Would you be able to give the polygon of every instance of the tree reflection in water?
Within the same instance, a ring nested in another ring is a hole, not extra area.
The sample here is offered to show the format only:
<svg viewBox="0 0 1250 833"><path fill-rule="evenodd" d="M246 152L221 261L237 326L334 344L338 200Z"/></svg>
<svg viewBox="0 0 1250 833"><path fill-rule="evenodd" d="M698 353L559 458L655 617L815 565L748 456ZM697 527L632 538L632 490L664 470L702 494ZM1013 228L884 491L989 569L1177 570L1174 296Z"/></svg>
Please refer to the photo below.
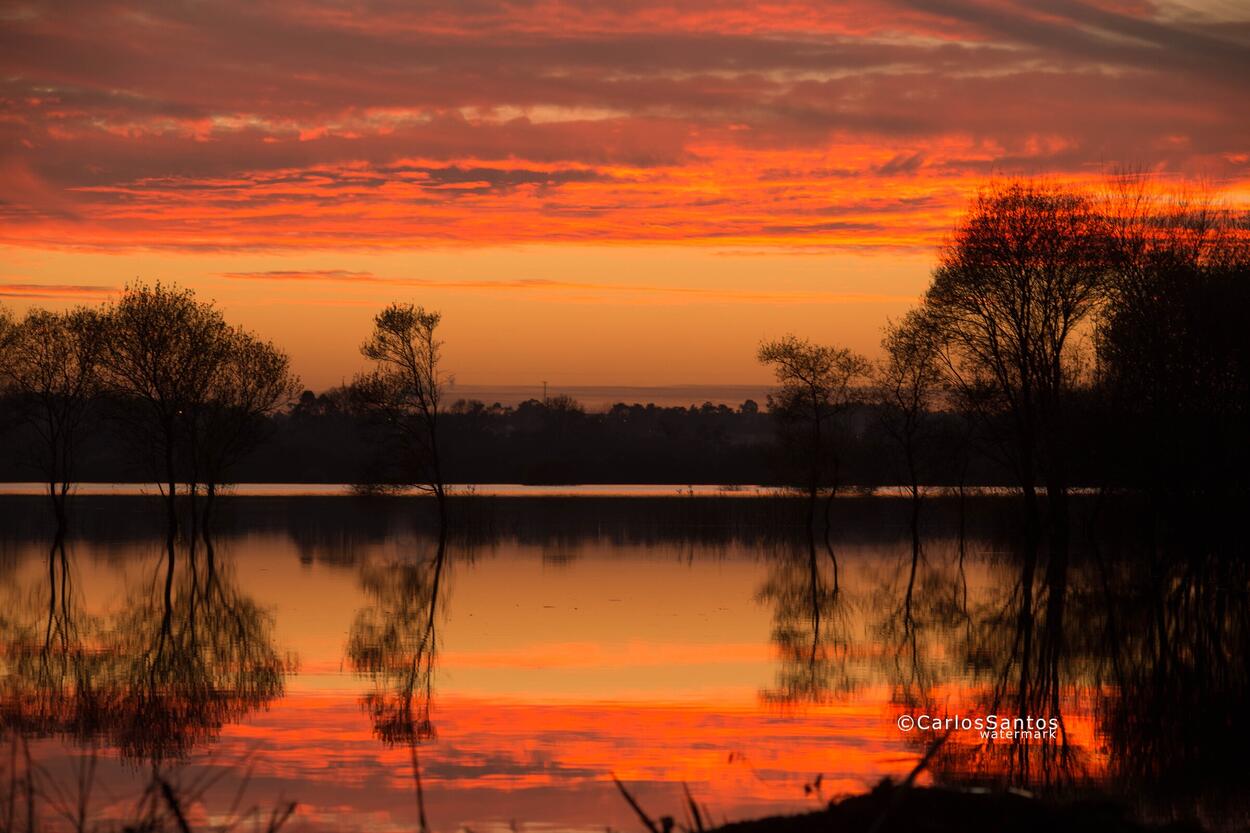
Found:
<svg viewBox="0 0 1250 833"><path fill-rule="evenodd" d="M62 534L57 534L48 552L46 571L43 575L46 587L35 587L25 598L13 598L5 605L6 613L1 619L4 666L0 681L0 718L6 731L22 737L38 737L61 733L83 736L94 734L103 697L97 688L105 672L105 663L97 641L101 622L82 612L80 596L74 587L72 563Z"/></svg>
<svg viewBox="0 0 1250 833"><path fill-rule="evenodd" d="M360 703L370 717L375 734L388 746L404 744L409 748L420 829L428 831L420 769L418 745L437 736L431 718L435 666L438 647L437 630L440 596L447 552L446 534L440 534L434 554L414 561L362 565L361 585L374 603L358 611L351 628L347 651L353 670L372 679L374 689L363 696Z"/></svg>
<svg viewBox="0 0 1250 833"><path fill-rule="evenodd" d="M763 701L781 705L825 702L837 695L848 695L860 684L847 658L852 638L848 615L848 597L844 595L838 581L837 563L830 548L827 559L819 555L813 534L805 546L777 552L770 561L767 579L758 594L758 600L772 607L773 624L772 637L779 659L776 687L760 693Z"/></svg>
<svg viewBox="0 0 1250 833"><path fill-rule="evenodd" d="M212 540L207 538L201 550L193 539L181 565L173 542L168 542L164 567L157 570L147 588L131 595L118 617L104 652L113 659L111 674L116 700L111 706L110 739L128 757L154 762L183 757L196 746L216 737L222 727L282 696L285 675L294 670L294 661L278 652L272 638L273 617L237 586L229 565L219 563Z"/></svg>
<svg viewBox="0 0 1250 833"><path fill-rule="evenodd" d="M1210 815L1250 822L1245 782L1250 770L1246 752L1250 747L1250 576L1243 538L1228 530L1227 520L1207 518L1184 527L1183 538L1135 549L1136 563L1100 553L1096 576L1082 588L1090 614L1074 626L1072 639L1102 637L1093 650L1085 649L1104 695L1097 702L1097 714L1111 767L1109 775L1124 791L1144 797L1156 810L1170 814Z"/></svg>
<svg viewBox="0 0 1250 833"><path fill-rule="evenodd" d="M1021 537L1004 531L959 535L949 518L939 532L914 538L883 536L870 521L835 529L841 573L816 537L726 531L725 525L667 525L647 532L646 546L680 545L683 561L708 557L730 539L763 554L764 579L756 597L769 609L777 682L759 693L763 704L787 709L872 697L876 684L887 684L893 709L911 713L1058 717L1064 728L1055 739L985 742L974 732L955 732L930 761L929 772L938 783L1011 785L1060 794L1106 788L1158 817L1198 816L1218 826L1247 820L1244 794L1250 727L1242 711L1250 696L1250 572L1243 543L1217 511L1143 524L1143 514L1122 500L1094 514L1088 500L1074 513L1069 553L1058 567L1044 538L1031 551ZM56 538L20 593L15 587L0 613L0 717L20 763L25 739L62 737L90 748L116 748L130 763L170 771L228 725L280 696L293 663L275 647L272 617L243 588L212 542L156 546L154 563L118 597L115 613L87 615L70 545ZM360 704L383 744L409 748L421 827L425 828L419 749L436 736L432 705L450 562L446 541L418 537L427 550L412 560L361 563L358 576L367 601L353 619L346 651L352 670L368 679ZM527 541L572 562L596 552L602 539L550 524L526 531ZM920 754L935 737L918 732L905 736Z"/></svg>
<svg viewBox="0 0 1250 833"><path fill-rule="evenodd" d="M928 562L915 591L912 611L899 602L902 580L883 586L875 602L885 675L894 687L894 704L903 713L1056 717L1060 721L1056 738L982 740L976 732L956 732L929 764L935 781L949 784L990 783L1060 794L1107 788L1155 817L1248 820L1250 814L1241 785L1250 770L1244 751L1250 747L1250 658L1250 571L1240 539L1209 513L1172 520L1172 534L1140 534L1142 515L1134 513L1089 527L1081 548L1072 545L1073 566L1057 569L1043 545L1034 554L1011 548L985 557L989 580L972 605L962 604L966 585L955 554ZM972 699L953 703L950 682L962 679ZM912 739L920 749L941 733L920 733ZM1080 723L1079 742L1073 739L1073 723Z"/></svg>
<svg viewBox="0 0 1250 833"><path fill-rule="evenodd" d="M223 727L283 696L285 675L294 671L295 662L274 647L272 616L237 585L231 566L218 558L211 538L182 548L171 537L146 580L128 588L121 609L108 616L87 616L74 580L75 565L60 533L49 550L48 568L41 585L25 598L7 606L8 614L1 620L4 666L0 675L0 721L14 748L8 774L15 783L19 779L17 747L28 750L31 740L56 737L88 748L80 757L78 821L88 817L89 783L98 747L112 748L130 764L151 768L152 784L166 783L193 750L215 739ZM21 810L28 825L37 826L40 771L27 759L21 776L29 799ZM62 794L62 784L42 783L44 792ZM150 822L157 810L150 800L145 812Z"/></svg>

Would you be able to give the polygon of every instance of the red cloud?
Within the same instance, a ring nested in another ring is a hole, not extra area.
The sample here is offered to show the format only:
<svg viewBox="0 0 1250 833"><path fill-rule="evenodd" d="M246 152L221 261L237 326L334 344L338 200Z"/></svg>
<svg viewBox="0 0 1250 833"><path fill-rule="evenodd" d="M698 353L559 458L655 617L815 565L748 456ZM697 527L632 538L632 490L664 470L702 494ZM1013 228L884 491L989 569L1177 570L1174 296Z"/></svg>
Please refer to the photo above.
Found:
<svg viewBox="0 0 1250 833"><path fill-rule="evenodd" d="M0 297L28 299L51 299L60 300L80 298L81 299L100 300L116 292L118 288L111 286L23 283L0 284Z"/></svg>
<svg viewBox="0 0 1250 833"><path fill-rule="evenodd" d="M0 79L0 242L33 247L248 249L414 246L532 241L696 241L854 248L932 245L973 184L992 171L1087 176L1101 166L1125 163L1240 182L1250 179L1249 92L1238 80L1250 70L1250 41L1235 21L1159 16L1148 6L1065 1L1045 7L1002 0L950 0L944 4L784 2L779 6L704 0L674 6L650 0L619 6L575 2L465 3L434 0L413 11L382 1L357 4L350 15L294 2L137 6L119 3L36 3L9 25Z"/></svg>

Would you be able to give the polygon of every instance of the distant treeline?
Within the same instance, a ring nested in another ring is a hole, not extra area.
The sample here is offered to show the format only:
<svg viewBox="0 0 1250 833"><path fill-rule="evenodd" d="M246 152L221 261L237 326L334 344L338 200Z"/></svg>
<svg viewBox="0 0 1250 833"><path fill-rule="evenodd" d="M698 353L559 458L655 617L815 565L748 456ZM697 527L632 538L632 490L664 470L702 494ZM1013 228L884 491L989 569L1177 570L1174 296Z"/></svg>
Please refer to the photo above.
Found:
<svg viewBox="0 0 1250 833"><path fill-rule="evenodd" d="M709 403L680 407L618 403L605 411L589 412L567 396L504 405L473 400L455 400L439 418L448 484L495 483L549 484L644 483L794 486L793 461L777 441L778 415L750 399L733 408ZM306 389L289 408L263 416L257 430L264 440L233 465L230 482L345 483L369 491L407 482L403 450L363 412L353 406L350 389L337 388L318 394ZM888 430L888 408L865 400L842 413L841 486L847 488L907 484L906 460ZM1015 485L1010 469L966 436L969 426L958 413L933 413L927 437L925 483L942 486ZM124 399L100 402L97 422L78 450L77 477L84 482L149 482L154 478L150 457L135 451ZM1082 486L1125 485L1132 480L1133 451L1122 452L1124 428L1103 415L1091 414L1073 440L1080 453L1075 454L1074 481ZM38 441L29 426L10 426L0 439L0 481L39 481L41 472L25 451ZM9 401L4 411L13 413L17 404Z"/></svg>
<svg viewBox="0 0 1250 833"><path fill-rule="evenodd" d="M788 482L788 464L776 447L776 416L751 399L734 408L709 403L680 407L620 403L602 412L588 412L575 401L563 396L506 405L469 400L454 401L440 416L445 475L449 483L506 483L551 484L597 483L746 484L781 485ZM402 450L394 447L368 416L353 407L349 390L340 387L320 394L305 390L290 408L264 417L263 442L232 467L232 482L346 483L370 486L406 482ZM78 477L86 482L148 482L153 476L147 457L133 453L125 428L129 421L120 417L101 420L79 449ZM856 429L846 444L845 482L847 486L897 484L904 476L901 461L881 429L874 406L863 405L847 417ZM26 461L21 449L33 440L29 428L14 427L5 433L0 449L0 480L40 480L41 471ZM1009 475L987 457L977 459L967 482L998 485L1010 483ZM117 400L100 410L119 415L128 405ZM956 417L946 416L952 430L948 445L957 442ZM954 475L942 480L943 485L958 485Z"/></svg>

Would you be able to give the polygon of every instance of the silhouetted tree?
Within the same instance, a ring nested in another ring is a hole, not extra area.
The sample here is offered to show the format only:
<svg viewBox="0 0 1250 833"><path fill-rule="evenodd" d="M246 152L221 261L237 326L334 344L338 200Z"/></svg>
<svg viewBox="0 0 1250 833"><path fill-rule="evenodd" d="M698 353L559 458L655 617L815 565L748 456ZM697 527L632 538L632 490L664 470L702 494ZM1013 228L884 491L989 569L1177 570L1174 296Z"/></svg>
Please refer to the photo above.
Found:
<svg viewBox="0 0 1250 833"><path fill-rule="evenodd" d="M392 304L375 317L373 334L361 347L361 354L375 362L375 371L356 378L353 387L358 402L396 431L412 458L412 483L433 495L437 501L441 521L446 521L446 490L440 455L438 427L441 401L445 379L440 367L441 342L436 339L436 331L441 319L441 314L410 304Z"/></svg>
<svg viewBox="0 0 1250 833"><path fill-rule="evenodd" d="M1067 487L1065 407L1082 368L1077 329L1092 315L1105 287L1109 270L1106 227L1102 214L1087 196L1071 190L1028 181L993 184L980 192L943 252L924 300L924 315L931 322L939 356L954 386L965 395L966 402L993 423L1003 416L1009 425L1009 455L1026 498L1030 529L1037 530L1040 516L1036 488L1043 479L1053 508L1061 512Z"/></svg>
<svg viewBox="0 0 1250 833"><path fill-rule="evenodd" d="M180 469L179 450L188 434L188 418L207 401L214 379L229 356L231 331L214 305L197 301L193 292L157 284L150 286L138 282L127 287L120 298L106 308L107 322L104 356L105 377L112 390L130 404L128 426L140 446L151 450L165 487L170 534L177 528L176 497ZM181 461L189 482L196 482L194 457Z"/></svg>
<svg viewBox="0 0 1250 833"><path fill-rule="evenodd" d="M943 252L924 300L924 314L932 321L939 354L953 388L961 394L965 406L979 414L986 429L1006 423L1003 447L1024 495L1027 535L1020 570L1020 597L1014 644L1019 657L1021 710L1034 686L1028 675L1038 672L1057 698L1053 677L1062 646L1069 546L1068 495L1069 425L1065 414L1083 369L1079 338L1106 289L1110 265L1106 217L1088 196L1073 190L1026 181L994 184L981 191ZM1043 652L1035 659L1034 587L1041 523L1038 480L1045 482L1049 523L1049 551L1043 585L1046 595L1045 629L1039 639Z"/></svg>
<svg viewBox="0 0 1250 833"><path fill-rule="evenodd" d="M205 527L209 521L217 488L225 482L231 467L260 443L271 428L269 416L292 400L299 388L299 380L291 372L287 355L275 346L241 329L234 329L225 334L226 344L222 359L211 378L205 395L194 403L190 411L191 452L195 458L195 467L206 489Z"/></svg>
<svg viewBox="0 0 1250 833"><path fill-rule="evenodd" d="M103 320L96 311L80 308L61 313L33 309L20 322L7 327L1 336L3 348L0 352L0 377L13 394L18 407L18 418L31 429L39 441L29 450L47 486L58 524L63 526L65 519L65 501L76 472L76 462L92 410L100 391L100 362L103 343Z"/></svg>
<svg viewBox="0 0 1250 833"><path fill-rule="evenodd" d="M7 353L9 345L13 337L15 325L12 313L6 306L0 303L0 362ZM8 412L11 398L10 393L4 385L0 385L0 400L5 411L0 413L0 432L11 427L10 420L11 416Z"/></svg>
<svg viewBox="0 0 1250 833"><path fill-rule="evenodd" d="M886 435L894 442L901 454L911 499L912 553L910 575L905 603L905 622L911 622L911 603L921 548L919 525L922 495L921 488L923 458L934 451L929 444L934 440L936 410L943 383L938 354L938 342L932 331L932 321L919 309L906 314L902 321L888 323L883 341L886 356L878 365L876 377L880 408L880 423Z"/></svg>
<svg viewBox="0 0 1250 833"><path fill-rule="evenodd" d="M1250 226L1245 215L1218 205L1210 195L1187 196L1163 193L1149 181L1124 177L1115 182L1108 203L1115 267L1108 285L1108 300L1097 323L1098 393L1107 416L1107 434L1122 464L1119 476L1159 497L1187 492L1205 492L1245 483L1250 459L1250 337Z"/></svg>
<svg viewBox="0 0 1250 833"><path fill-rule="evenodd" d="M918 500L926 461L926 453L932 453L925 445L936 433L935 415L941 404L944 378L939 364L938 343L932 332L932 322L918 309L906 315L900 322L888 322L882 344L886 357L878 363L875 378L881 409L880 424L884 432L897 446L901 454L907 485L914 500Z"/></svg>
<svg viewBox="0 0 1250 833"><path fill-rule="evenodd" d="M838 487L839 449L835 419L856 400L856 384L868 378L871 368L867 359L847 349L821 345L791 335L778 340L761 344L757 359L774 370L779 389L768 397L769 408L779 421L783 434L798 456L805 471L804 484L809 497L808 516L809 527L814 527L815 511L820 491L828 488L830 500Z"/></svg>

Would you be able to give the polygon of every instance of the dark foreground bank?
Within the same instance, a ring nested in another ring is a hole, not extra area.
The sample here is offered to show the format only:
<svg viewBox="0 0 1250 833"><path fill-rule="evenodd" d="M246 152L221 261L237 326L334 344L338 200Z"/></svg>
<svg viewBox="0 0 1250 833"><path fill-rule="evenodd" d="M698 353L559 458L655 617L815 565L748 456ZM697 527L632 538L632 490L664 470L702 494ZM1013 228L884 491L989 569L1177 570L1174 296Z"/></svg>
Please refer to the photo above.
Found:
<svg viewBox="0 0 1250 833"><path fill-rule="evenodd" d="M917 831L932 833L997 833L1004 830L1019 833L1050 833L1055 830L1070 833L1144 833L1148 831L1168 831L1172 833L1200 833L1205 829L1195 822L1172 822L1160 827L1135 821L1124 806L1108 800L1086 799L1065 803L1042 800L1021 792L974 792L941 788L904 788L885 780L873 791L832 802L827 809L799 815L776 816L728 824L715 829L724 833L898 833Z"/></svg>

